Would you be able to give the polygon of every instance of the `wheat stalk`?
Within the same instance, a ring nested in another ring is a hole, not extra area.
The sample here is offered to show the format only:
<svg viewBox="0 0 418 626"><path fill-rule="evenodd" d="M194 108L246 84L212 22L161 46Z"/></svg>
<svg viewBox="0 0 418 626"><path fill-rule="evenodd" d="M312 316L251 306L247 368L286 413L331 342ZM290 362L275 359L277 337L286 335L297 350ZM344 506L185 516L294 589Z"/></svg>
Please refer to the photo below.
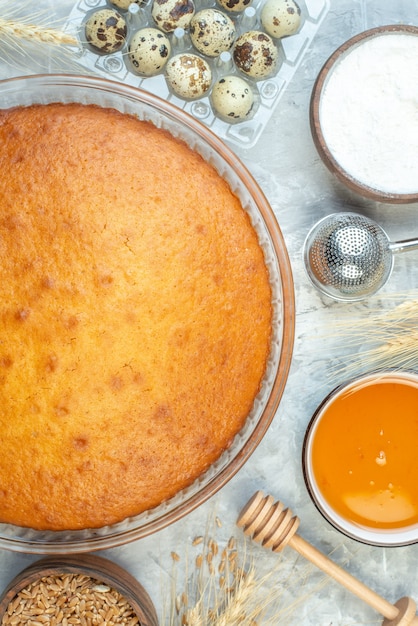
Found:
<svg viewBox="0 0 418 626"><path fill-rule="evenodd" d="M275 560L273 567L269 566L267 573L263 573L260 559L256 560L253 550L253 544L244 537L239 542L232 536L222 548L206 530L205 536L193 540L193 553L181 558L176 554L172 555L174 570L172 576L172 586L168 612L162 616L161 623L170 626L276 626L289 624L289 619L299 605L315 592L327 584L327 578L321 574L319 582L307 590L305 583L314 568L309 564L303 565L301 571L299 558L291 560L282 559L280 555L266 554ZM182 564L186 569L183 585L178 583L178 568ZM289 603L289 594L292 599Z"/></svg>
<svg viewBox="0 0 418 626"><path fill-rule="evenodd" d="M58 46L63 45L78 46L78 42L76 38L70 34L58 29L28 23L22 20L18 21L10 19L0 18L0 37L5 37L13 39L21 39L32 42Z"/></svg>
<svg viewBox="0 0 418 626"><path fill-rule="evenodd" d="M30 68L34 71L48 69L49 72L52 66L58 71L76 68L79 72L77 58L81 49L81 45L76 36L60 28L58 21L53 19L49 11L43 10L33 10L30 2L20 2L12 3L0 0L0 58L8 67L16 70L20 73Z"/></svg>
<svg viewBox="0 0 418 626"><path fill-rule="evenodd" d="M359 319L340 320L333 325L333 335L328 332L328 336L338 337L344 345L359 350L355 354L348 356L345 364L337 369L337 373L352 374L355 370L373 367L377 368L398 369L416 369L418 365L418 297L415 291L406 295L407 299L391 308L375 311L369 311L367 315Z"/></svg>
<svg viewBox="0 0 418 626"><path fill-rule="evenodd" d="M235 585L233 589L226 594L225 606L217 613L215 612L211 621L214 626L233 626L244 623L250 624L256 624L256 620L259 616L262 609L258 608L254 611L254 607L248 608L249 599L256 593L257 587L256 576L254 568L250 568L246 574L242 569L235 579Z"/></svg>

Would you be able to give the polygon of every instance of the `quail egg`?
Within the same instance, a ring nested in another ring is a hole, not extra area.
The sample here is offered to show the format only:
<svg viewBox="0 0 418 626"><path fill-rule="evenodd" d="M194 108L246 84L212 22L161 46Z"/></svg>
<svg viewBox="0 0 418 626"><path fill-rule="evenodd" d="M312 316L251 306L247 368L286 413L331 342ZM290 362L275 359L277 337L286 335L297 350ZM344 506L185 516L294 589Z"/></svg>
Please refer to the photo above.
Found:
<svg viewBox="0 0 418 626"><path fill-rule="evenodd" d="M241 12L247 7L251 5L252 0L217 0L218 4L224 9L231 12Z"/></svg>
<svg viewBox="0 0 418 626"><path fill-rule="evenodd" d="M263 26L267 33L273 37L278 38L285 37L296 33L300 26L301 22L301 10L294 0L267 0L261 11L260 19Z"/></svg>
<svg viewBox="0 0 418 626"><path fill-rule="evenodd" d="M194 54L188 53L181 53L171 58L168 62L166 68L166 76L167 82L175 94L185 99L196 99L205 95L210 88L212 80L212 74L209 64L202 58Z"/></svg>
<svg viewBox="0 0 418 626"><path fill-rule="evenodd" d="M236 67L241 71L252 78L261 79L266 78L275 73L278 65L278 50L275 44L269 35L261 31L247 31L241 35L236 41L233 53L233 57Z"/></svg>
<svg viewBox="0 0 418 626"><path fill-rule="evenodd" d="M193 44L198 51L210 57L215 57L224 51L228 51L232 46L234 42L236 32L234 22L225 14L217 9L208 8L200 11L194 15L190 23L190 36Z"/></svg>
<svg viewBox="0 0 418 626"><path fill-rule="evenodd" d="M249 117L254 107L254 92L248 83L243 79L237 76L232 75L221 78L214 84L211 95L212 106L215 112L225 121L231 122L234 121L243 121Z"/></svg>
<svg viewBox="0 0 418 626"><path fill-rule="evenodd" d="M112 53L121 49L125 43L127 34L127 27L125 19L116 11L111 9L102 9L93 13L88 19L85 24L85 33L87 42L92 46L101 52L106 53Z"/></svg>
<svg viewBox="0 0 418 626"><path fill-rule="evenodd" d="M151 14L155 24L165 32L172 32L177 28L187 29L195 12L195 6L193 0L153 0Z"/></svg>
<svg viewBox="0 0 418 626"><path fill-rule="evenodd" d="M167 36L159 30L151 27L147 27L136 32L131 39L129 47L129 57L135 71L140 74L149 77L157 74L166 64L171 52L171 45Z"/></svg>
<svg viewBox="0 0 418 626"><path fill-rule="evenodd" d="M124 10L128 10L131 4L135 4L139 5L143 4L143 0L109 0L110 4L117 7L118 8Z"/></svg>

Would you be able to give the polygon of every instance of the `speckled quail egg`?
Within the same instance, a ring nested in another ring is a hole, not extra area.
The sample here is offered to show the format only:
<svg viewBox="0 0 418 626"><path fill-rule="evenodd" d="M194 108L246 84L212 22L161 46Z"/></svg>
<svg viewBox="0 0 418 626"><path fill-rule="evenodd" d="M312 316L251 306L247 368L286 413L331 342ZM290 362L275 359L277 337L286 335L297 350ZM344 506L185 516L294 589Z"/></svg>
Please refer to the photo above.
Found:
<svg viewBox="0 0 418 626"><path fill-rule="evenodd" d="M276 38L285 37L296 33L300 26L301 22L301 10L294 0L267 0L261 11L260 18L262 25L268 34Z"/></svg>
<svg viewBox="0 0 418 626"><path fill-rule="evenodd" d="M194 15L190 23L190 36L193 44L198 51L210 57L217 57L221 52L230 50L234 42L236 33L234 22L224 13L216 9L208 8L200 11Z"/></svg>
<svg viewBox="0 0 418 626"><path fill-rule="evenodd" d="M212 80L212 75L210 67L206 60L194 54L188 53L180 53L169 60L166 67L166 76L167 82L175 94L185 99L196 99L205 95L210 88Z"/></svg>
<svg viewBox="0 0 418 626"><path fill-rule="evenodd" d="M233 57L236 67L241 71L252 78L261 79L266 78L274 74L277 68L279 56L277 47L269 35L261 31L246 31L236 40L233 52Z"/></svg>
<svg viewBox="0 0 418 626"><path fill-rule="evenodd" d="M217 0L218 4L224 9L231 12L243 12L246 7L251 6L252 0Z"/></svg>
<svg viewBox="0 0 418 626"><path fill-rule="evenodd" d="M213 109L222 119L229 122L246 120L250 115L254 106L254 92L248 83L243 79L237 76L231 75L222 77L214 84L211 95L211 101Z"/></svg>
<svg viewBox="0 0 418 626"><path fill-rule="evenodd" d="M127 27L125 19L116 11L111 9L102 9L93 13L88 19L85 24L85 33L87 42L102 53L112 53L121 49L125 43L127 32Z"/></svg>
<svg viewBox="0 0 418 626"><path fill-rule="evenodd" d="M140 30L135 33L132 38L129 45L129 57L135 72L148 77L158 74L165 65L171 53L171 45L167 36L159 30L151 27L147 27Z"/></svg>
<svg viewBox="0 0 418 626"><path fill-rule="evenodd" d="M191 20L195 12L195 6L193 0L153 0L151 14L155 24L165 32L172 32L177 28L188 29Z"/></svg>
<svg viewBox="0 0 418 626"><path fill-rule="evenodd" d="M124 10L128 10L130 5L133 4L142 5L144 2L144 0L109 0L110 4L117 7L118 8Z"/></svg>

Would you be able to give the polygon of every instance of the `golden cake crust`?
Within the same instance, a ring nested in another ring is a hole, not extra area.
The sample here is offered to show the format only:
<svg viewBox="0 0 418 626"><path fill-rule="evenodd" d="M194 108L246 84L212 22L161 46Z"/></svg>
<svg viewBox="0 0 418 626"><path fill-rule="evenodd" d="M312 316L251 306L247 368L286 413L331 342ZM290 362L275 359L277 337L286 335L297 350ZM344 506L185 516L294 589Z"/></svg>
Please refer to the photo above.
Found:
<svg viewBox="0 0 418 626"><path fill-rule="evenodd" d="M1 314L0 319L0 521L41 529L76 529L108 525L158 505L195 480L227 448L244 423L263 378L269 350L271 323L271 291L263 254L248 217L226 183L199 155L164 131L128 115L92 105L48 104L0 111L0 165L3 175L0 181Z"/></svg>

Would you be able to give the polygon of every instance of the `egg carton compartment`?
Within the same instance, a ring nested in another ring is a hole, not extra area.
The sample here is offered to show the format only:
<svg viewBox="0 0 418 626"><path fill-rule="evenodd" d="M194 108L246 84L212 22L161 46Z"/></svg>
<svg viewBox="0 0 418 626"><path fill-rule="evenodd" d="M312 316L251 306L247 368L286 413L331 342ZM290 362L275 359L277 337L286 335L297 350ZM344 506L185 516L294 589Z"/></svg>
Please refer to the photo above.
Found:
<svg viewBox="0 0 418 626"><path fill-rule="evenodd" d="M80 43L78 62L90 72L143 89L154 94L184 110L211 129L215 134L231 145L243 149L251 148L256 144L286 88L292 79L328 11L330 0L296 0L301 12L301 23L297 33L278 39L272 38L278 52L277 69L273 75L260 79L252 78L237 68L233 58L233 47L215 57L209 57L199 52L193 44L187 29L180 28L164 33L169 39L171 47L170 59L180 53L189 53L204 59L211 69L213 84L203 97L193 99L180 97L170 88L165 75L165 67L155 75L148 77L136 73L129 57L129 44L136 32L146 27L158 28L151 14L153 0L131 3L127 9L122 9L104 0L79 0L70 13L64 29L78 36ZM254 94L254 105L250 115L244 119L228 122L217 114L211 99L211 91L214 83L220 78L226 76L239 77L247 83ZM110 9L122 15L127 27L127 36L121 49L110 53L101 52L86 41L85 24L92 15L103 9ZM195 12L208 8L213 8L227 15L235 23L236 37L253 30L265 32L260 20L260 14L266 0L253 0L240 12L226 11L217 1L205 0L194 0Z"/></svg>

